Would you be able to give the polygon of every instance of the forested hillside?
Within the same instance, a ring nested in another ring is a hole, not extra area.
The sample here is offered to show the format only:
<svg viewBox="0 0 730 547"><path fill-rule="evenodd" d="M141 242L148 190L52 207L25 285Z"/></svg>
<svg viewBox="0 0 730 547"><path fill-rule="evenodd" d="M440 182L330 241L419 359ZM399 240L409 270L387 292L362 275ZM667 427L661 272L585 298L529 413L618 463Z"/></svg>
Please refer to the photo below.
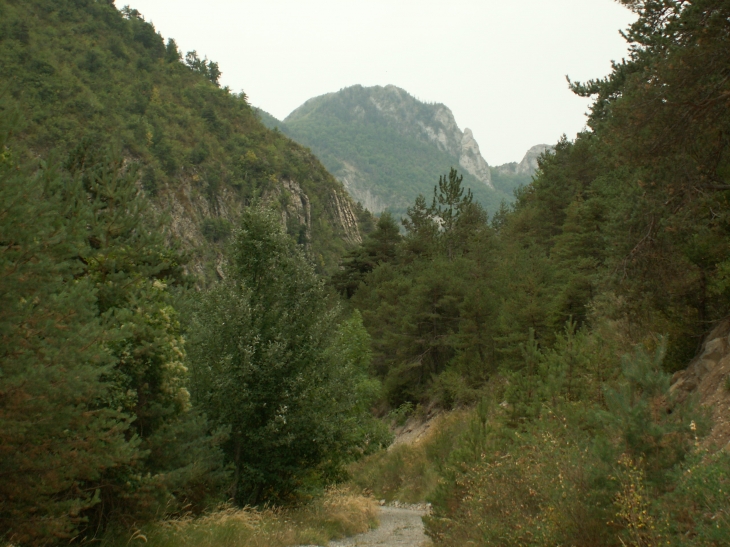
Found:
<svg viewBox="0 0 730 547"><path fill-rule="evenodd" d="M632 47L629 60L617 64L607 78L570 85L577 94L593 97L588 131L557 143L554 154L543 155L534 182L518 192L515 205L488 218L455 172L443 175L434 196L417 199L407 211L404 236L398 233L394 220L382 215L375 232L347 256L333 282L361 314L374 346L373 373L382 379L389 406L402 409L477 405L470 422L425 449L423 456L382 457L393 466L429 460L442 481L430 494L435 509L426 526L437 545L723 545L729 541L730 461L726 450L714 456L698 443L710 426L705 410L670 389L672 373L687 366L709 331L730 313L730 215L730 10L726 1L660 1L624 2L640 15L627 34ZM377 479L360 483L376 488Z"/></svg>
<svg viewBox="0 0 730 547"><path fill-rule="evenodd" d="M359 223L368 220L313 155L280 134L264 128L248 104L245 94L219 88L220 66L193 52L180 52L173 38L166 42L137 10L117 10L112 2L97 0L27 1L3 0L0 4L0 77L5 85L2 91L5 104L21 111L23 124L16 131L19 146L32 155L65 154L83 142L119 146L126 157L141 165L140 184L159 210L169 212L172 231L193 254L190 267L208 278L215 275L209 264L215 264L216 246L225 238L243 207L257 195L277 204L291 234L308 247L321 270L332 270L341 251L360 240Z"/></svg>

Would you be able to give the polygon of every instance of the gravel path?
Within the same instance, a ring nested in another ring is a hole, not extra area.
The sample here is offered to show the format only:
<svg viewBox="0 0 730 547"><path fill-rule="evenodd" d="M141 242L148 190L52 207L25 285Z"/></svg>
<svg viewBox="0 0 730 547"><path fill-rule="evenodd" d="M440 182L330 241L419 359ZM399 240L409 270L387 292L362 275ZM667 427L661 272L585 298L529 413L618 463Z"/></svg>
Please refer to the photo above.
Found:
<svg viewBox="0 0 730 547"><path fill-rule="evenodd" d="M387 506L382 506L380 510L379 520L380 524L377 529L338 541L329 542L330 547L373 547L377 546L390 547L419 547L430 544L428 539L424 532L424 528L421 517L425 514L425 510Z"/></svg>

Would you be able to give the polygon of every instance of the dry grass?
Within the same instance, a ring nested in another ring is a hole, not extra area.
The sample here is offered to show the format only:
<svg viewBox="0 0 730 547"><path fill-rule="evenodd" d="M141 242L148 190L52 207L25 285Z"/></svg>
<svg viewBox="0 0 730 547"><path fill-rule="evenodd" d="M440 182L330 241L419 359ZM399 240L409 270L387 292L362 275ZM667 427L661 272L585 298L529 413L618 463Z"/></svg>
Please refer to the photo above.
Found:
<svg viewBox="0 0 730 547"><path fill-rule="evenodd" d="M378 508L374 500L354 494L343 488L330 489L323 497L305 506L293 509L274 509L260 510L225 507L207 515L196 518L182 518L155 523L144 527L127 537L106 538L107 547L135 546L156 547L281 547L310 544L325 545L331 540L364 532L377 525Z"/></svg>
<svg viewBox="0 0 730 547"><path fill-rule="evenodd" d="M447 460L455 445L455 441L461 434L468 423L470 415L469 411L462 410L440 415L431 421L427 432L400 443L396 442L389 450L374 454L351 466L349 470L353 487L387 501L397 500L408 503L417 503L426 501L438 484L438 471Z"/></svg>

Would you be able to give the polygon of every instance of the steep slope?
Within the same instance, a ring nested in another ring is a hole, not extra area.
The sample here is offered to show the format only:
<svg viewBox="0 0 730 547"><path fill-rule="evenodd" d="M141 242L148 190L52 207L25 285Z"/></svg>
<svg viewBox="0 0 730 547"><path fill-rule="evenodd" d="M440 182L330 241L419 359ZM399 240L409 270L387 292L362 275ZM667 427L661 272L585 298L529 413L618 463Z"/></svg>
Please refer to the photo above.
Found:
<svg viewBox="0 0 730 547"><path fill-rule="evenodd" d="M142 165L140 184L160 212L170 214L172 231L193 253L192 267L201 274L215 275L216 247L225 239L242 208L256 197L277 206L291 235L306 246L322 271L334 268L343 250L360 241L359 219L368 217L364 211L358 210L340 183L332 177L309 151L263 126L243 95L218 87L219 66L190 52L183 60L173 40L167 43L136 10L114 8L113 2L98 0L0 0L0 73L6 107L21 109L26 123L19 134L29 154L45 156L52 151L61 159L83 141L88 146L120 146L125 156Z"/></svg>
<svg viewBox="0 0 730 547"><path fill-rule="evenodd" d="M680 370L673 375L671 391L682 401L691 396L697 396L700 404L711 412L713 421L711 433L701 442L709 449L721 449L730 450L730 380L730 320L725 320L720 322L705 339L700 352L685 370Z"/></svg>
<svg viewBox="0 0 730 547"><path fill-rule="evenodd" d="M489 210L495 210L503 199L511 202L511 194L494 188L490 169L480 152L478 145L469 129L460 130L452 113L444 104L423 104L403 90L391 85L384 87L364 87L359 85L311 99L291 113L281 124L264 113L262 117L270 127L276 126L295 140L311 148L329 170L342 182L353 197L374 213L387 208L397 213L403 213L419 193L430 197L439 175L447 173L450 167L457 167L464 176L465 186L470 187L475 197Z"/></svg>

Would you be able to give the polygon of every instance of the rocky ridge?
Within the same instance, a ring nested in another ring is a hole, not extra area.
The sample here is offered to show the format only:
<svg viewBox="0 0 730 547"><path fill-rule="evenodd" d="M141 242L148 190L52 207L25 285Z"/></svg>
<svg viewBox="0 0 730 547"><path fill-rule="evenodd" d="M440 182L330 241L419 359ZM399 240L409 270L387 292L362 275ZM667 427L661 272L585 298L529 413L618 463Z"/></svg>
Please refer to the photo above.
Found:
<svg viewBox="0 0 730 547"><path fill-rule="evenodd" d="M246 204L234 190L223 186L214 197L207 196L199 191L193 177L180 176L175 187L151 201L157 213L166 216L171 236L193 255L187 266L188 272L198 279L210 278L209 268L214 264L215 274L220 278L224 278L222 251L211 244L204 234L203 227L206 219L217 219L234 227ZM286 228L295 227L301 234L306 248L313 238L313 222L310 197L294 178L283 178L261 197L263 203L273 205L281 216L282 225ZM358 219L352 200L342 187L327 189L319 198L324 201L325 222L332 226L336 235L348 245L354 246L362 242Z"/></svg>
<svg viewBox="0 0 730 547"><path fill-rule="evenodd" d="M555 146L544 144L540 144L532 147L528 150L523 158L520 162L512 162L501 165L494 168L499 174L510 175L525 175L530 176L534 174L538 168L538 159L544 152L552 152Z"/></svg>

